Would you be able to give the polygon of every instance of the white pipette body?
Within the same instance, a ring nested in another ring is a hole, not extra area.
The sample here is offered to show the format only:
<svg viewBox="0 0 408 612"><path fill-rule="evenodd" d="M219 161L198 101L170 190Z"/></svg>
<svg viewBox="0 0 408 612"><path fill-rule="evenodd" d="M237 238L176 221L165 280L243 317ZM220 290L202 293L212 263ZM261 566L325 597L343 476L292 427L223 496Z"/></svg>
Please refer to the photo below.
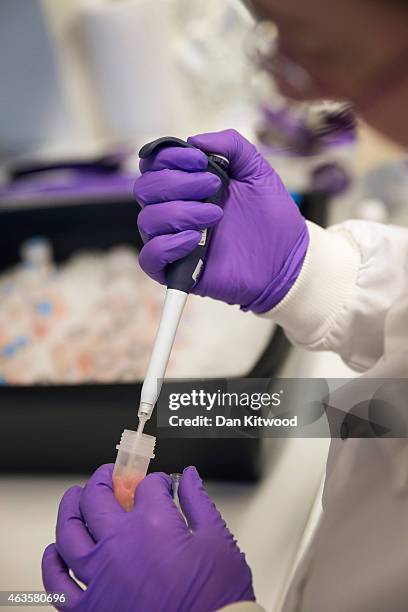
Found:
<svg viewBox="0 0 408 612"><path fill-rule="evenodd" d="M151 415L160 393L172 349L181 317L187 300L188 294L182 291L175 289L167 289L166 295L160 322L142 389L139 409L138 413L139 419L139 423L138 434L142 433L146 421L150 419Z"/></svg>

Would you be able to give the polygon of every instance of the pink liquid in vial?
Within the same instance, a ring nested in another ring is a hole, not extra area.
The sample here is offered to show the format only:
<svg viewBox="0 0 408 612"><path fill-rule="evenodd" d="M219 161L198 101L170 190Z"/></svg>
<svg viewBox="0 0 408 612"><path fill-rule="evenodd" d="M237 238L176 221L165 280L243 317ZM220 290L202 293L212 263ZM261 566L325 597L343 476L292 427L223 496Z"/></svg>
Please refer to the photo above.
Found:
<svg viewBox="0 0 408 612"><path fill-rule="evenodd" d="M113 485L113 489L116 499L125 510L129 511L133 508L135 491L137 487L143 479L145 477L142 475L138 475L130 477L128 476L116 476L114 474L112 479Z"/></svg>

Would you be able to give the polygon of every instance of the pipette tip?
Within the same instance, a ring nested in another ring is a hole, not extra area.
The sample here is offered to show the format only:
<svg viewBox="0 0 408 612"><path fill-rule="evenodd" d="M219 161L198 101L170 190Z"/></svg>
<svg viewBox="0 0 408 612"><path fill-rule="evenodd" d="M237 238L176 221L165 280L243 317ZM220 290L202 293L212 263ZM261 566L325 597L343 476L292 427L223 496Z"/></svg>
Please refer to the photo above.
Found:
<svg viewBox="0 0 408 612"><path fill-rule="evenodd" d="M144 428L145 425L148 419L148 416L143 414L139 416L139 423L137 431L137 435L140 436L142 435Z"/></svg>

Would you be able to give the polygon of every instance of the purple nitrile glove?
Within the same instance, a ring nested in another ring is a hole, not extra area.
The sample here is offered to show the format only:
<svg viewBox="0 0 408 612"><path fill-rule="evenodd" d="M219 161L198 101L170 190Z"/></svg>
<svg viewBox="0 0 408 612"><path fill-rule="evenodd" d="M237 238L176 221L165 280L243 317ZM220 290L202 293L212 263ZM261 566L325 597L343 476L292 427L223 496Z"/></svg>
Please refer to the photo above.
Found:
<svg viewBox="0 0 408 612"><path fill-rule="evenodd" d="M189 254L199 242L201 229L216 225L203 272L193 290L195 294L212 297L257 313L267 312L283 299L295 282L300 272L309 243L309 237L305 221L279 177L254 146L234 130L191 137L188 142L201 150L173 147L161 150L140 164L142 175L136 182L134 192L143 209L139 214L138 225L145 244L140 254L140 264L146 273L164 285L166 265ZM231 180L228 198L222 211L217 205L199 202L215 194L221 184L219 178L206 171L207 159L202 151L221 154L229 159Z"/></svg>
<svg viewBox="0 0 408 612"><path fill-rule="evenodd" d="M173 500L171 479L163 473L149 474L136 489L134 509L127 513L114 498L112 487L112 465L103 465L93 474L85 488L73 487L66 492L60 504L56 529L56 543L47 547L44 553L42 564L44 586L48 593L64 592L68 601L57 606L59 610L75 612L211 612L234 602L254 600L251 572L220 514L207 494L195 467L186 468L181 478L178 492L180 503L188 525ZM87 588L83 590L69 575L70 569Z"/></svg>

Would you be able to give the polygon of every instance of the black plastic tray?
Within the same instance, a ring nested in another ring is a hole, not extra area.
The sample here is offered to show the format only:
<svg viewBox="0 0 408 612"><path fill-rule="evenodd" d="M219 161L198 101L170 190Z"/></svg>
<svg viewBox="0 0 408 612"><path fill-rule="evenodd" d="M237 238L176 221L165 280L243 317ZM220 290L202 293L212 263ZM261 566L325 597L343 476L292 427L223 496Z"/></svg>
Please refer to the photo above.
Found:
<svg viewBox="0 0 408 612"><path fill-rule="evenodd" d="M69 386L0 387L0 470L10 472L91 472L101 463L115 461L115 447L124 428L134 429L142 382L133 384L96 384ZM130 197L83 203L60 200L56 206L34 204L27 202L24 206L12 207L0 202L0 270L17 262L19 258L19 247L24 240L34 235L45 235L52 242L57 261L63 261L79 249L107 249L117 244L130 244L140 249L141 241L137 228L138 207ZM153 470L179 471L188 464L195 464L205 477L234 480L255 480L260 474L260 441L251 439L205 440L174 440L160 439L157 445L160 453L150 466ZM248 376L256 378L273 376L289 351L289 343L278 328L271 336L269 344L258 362L251 367ZM303 207L306 216L325 225L326 197L313 195L305 197ZM146 427L147 432L154 433L154 418Z"/></svg>

